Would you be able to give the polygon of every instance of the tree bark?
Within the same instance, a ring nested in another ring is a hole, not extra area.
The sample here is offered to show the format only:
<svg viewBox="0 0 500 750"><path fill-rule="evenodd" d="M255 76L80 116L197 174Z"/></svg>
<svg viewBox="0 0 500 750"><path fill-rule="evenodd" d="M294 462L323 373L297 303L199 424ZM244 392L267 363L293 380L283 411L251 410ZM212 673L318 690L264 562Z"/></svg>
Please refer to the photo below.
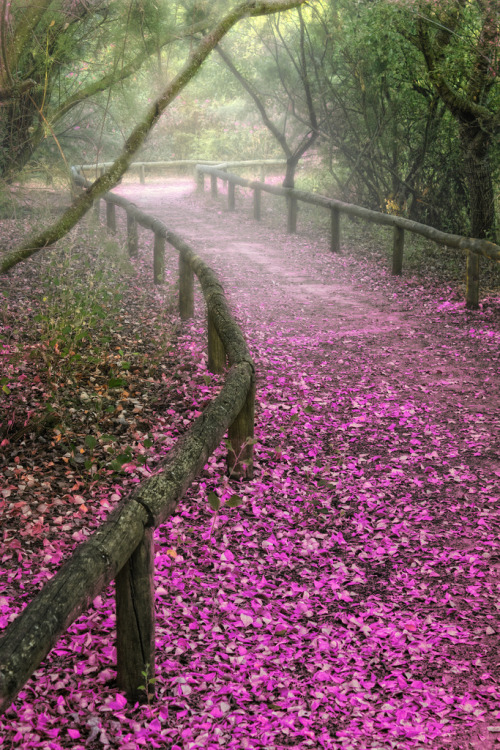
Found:
<svg viewBox="0 0 500 750"><path fill-rule="evenodd" d="M465 172L469 194L470 217L471 225L471 235L476 238L485 239L496 242L495 204L492 174L490 158L491 140L488 134L483 131L477 123L467 123L460 126L460 139L464 160Z"/></svg>

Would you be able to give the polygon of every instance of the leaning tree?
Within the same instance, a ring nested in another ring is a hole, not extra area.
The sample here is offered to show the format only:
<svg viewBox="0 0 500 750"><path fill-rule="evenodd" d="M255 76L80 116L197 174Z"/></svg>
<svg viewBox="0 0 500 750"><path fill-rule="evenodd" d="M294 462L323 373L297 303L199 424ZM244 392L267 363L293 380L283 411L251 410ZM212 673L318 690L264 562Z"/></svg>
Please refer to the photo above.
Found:
<svg viewBox="0 0 500 750"><path fill-rule="evenodd" d="M202 38L194 41L185 63L149 106L139 123L135 126L126 140L120 154L107 171L92 183L85 193L76 198L70 206L55 223L10 252L0 262L0 273L5 272L15 265L62 238L90 208L94 200L117 184L138 151L164 111L197 73L214 48L237 23L243 19L270 14L298 7L306 0L247 0L233 7L226 7L232 3L222 2L209 3L196 1L187 7L192 16L191 32L203 30ZM2 24L3 74L2 93L3 101L8 103L19 94L20 87L24 89L22 96L29 96L34 102L35 111L45 126L44 99L35 100L32 95L32 78L28 77L21 83L13 77L13 65L7 54L9 48L21 50L28 40L24 32L26 23L32 16L31 24L40 21L48 11L60 10L58 20L51 18L47 26L48 40L52 39L52 29L59 29L63 36L71 26L73 17L76 28L78 16L65 17L67 6L81 8L84 19L91 18L94 23L98 17L106 18L106 9L114 4L114 0L67 0L37 0L24 8L20 30L22 42L13 35L8 36ZM108 86L113 84L120 71L103 74L98 85L102 87L107 74L111 76ZM31 125L26 134L26 140L37 139L37 126ZM1 0L2 12L5 18L7 6L6 0ZM133 7L137 4L131 0L129 7ZM132 63L137 64L137 56ZM13 130L14 125L6 127Z"/></svg>

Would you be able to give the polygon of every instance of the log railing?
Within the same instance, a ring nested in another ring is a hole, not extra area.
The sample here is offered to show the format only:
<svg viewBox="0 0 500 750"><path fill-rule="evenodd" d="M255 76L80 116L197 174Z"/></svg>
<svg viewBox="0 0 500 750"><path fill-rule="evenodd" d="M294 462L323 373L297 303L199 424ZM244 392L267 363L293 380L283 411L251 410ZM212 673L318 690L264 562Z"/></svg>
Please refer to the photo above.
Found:
<svg viewBox="0 0 500 750"><path fill-rule="evenodd" d="M206 302L208 317L209 368L216 373L228 368L222 389L157 467L158 471L131 491L103 524L85 541L5 631L0 641L0 714L12 703L19 691L61 636L80 614L88 609L97 595L114 579L116 584L117 674L118 685L132 702L142 697L139 689L145 670L151 678L154 674L154 647L153 530L175 512L177 504L227 432L231 445L228 462L232 475L252 477L255 385L254 365L242 333L229 310L222 287L214 273L179 236L168 230L161 221L145 214L122 197L108 193L104 195L108 228L113 232L116 228L116 205L127 211L128 245L130 255L137 253L137 224L154 231L154 281L161 284L163 277L165 243L172 245L178 251L180 272L179 307L181 319L193 316L193 276L198 278ZM85 180L74 168L74 182L85 187Z"/></svg>
<svg viewBox="0 0 500 750"><path fill-rule="evenodd" d="M447 233L403 217L383 213L297 189L285 188L247 179L226 171L228 164L212 166L199 164L196 168L198 189L204 191L204 175L210 175L212 196L217 196L217 179L228 183L228 209L235 210L235 186L253 189L253 210L254 218L259 220L261 216L261 193L265 192L285 198L287 207L287 232L294 233L297 228L297 207L299 201L329 209L331 216L331 233L330 248L332 252L339 253L341 240L340 223L341 214L357 217L372 223L393 227L392 264L392 274L398 275L402 274L405 231L422 236L438 244L457 249L467 254L466 288L466 303L468 308L477 309L479 305L479 255L496 262L500 262L500 246L483 239L475 239Z"/></svg>
<svg viewBox="0 0 500 750"><path fill-rule="evenodd" d="M140 183L145 184L147 174L159 170L163 173L164 171L169 169L190 168L194 170L200 165L214 166L225 171L229 167L233 168L242 167L260 167L260 180L264 181L267 168L286 165L286 161L282 160L252 160L223 162L198 159L183 160L148 162L140 161L131 163L128 168L128 172L136 171L139 173ZM112 162L101 162L92 164L84 164L74 167L81 176L90 176L97 177L103 175L106 169L112 166Z"/></svg>

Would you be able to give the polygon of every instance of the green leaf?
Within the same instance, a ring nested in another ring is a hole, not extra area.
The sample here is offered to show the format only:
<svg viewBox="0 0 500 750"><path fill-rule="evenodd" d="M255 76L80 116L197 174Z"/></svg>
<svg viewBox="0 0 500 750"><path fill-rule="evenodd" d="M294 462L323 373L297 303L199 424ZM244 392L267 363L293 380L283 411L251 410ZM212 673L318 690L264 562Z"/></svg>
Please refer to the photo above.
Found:
<svg viewBox="0 0 500 750"><path fill-rule="evenodd" d="M297 414L293 414L291 417L291 421L293 422L297 422L299 419L299 415Z"/></svg>
<svg viewBox="0 0 500 750"><path fill-rule="evenodd" d="M101 441L106 443L113 442L117 439L115 436L107 434L103 434L100 438Z"/></svg>
<svg viewBox="0 0 500 750"><path fill-rule="evenodd" d="M96 446L98 441L97 440L93 435L87 435L85 438L85 445L91 450L93 450Z"/></svg>
<svg viewBox="0 0 500 750"><path fill-rule="evenodd" d="M127 381L122 378L111 378L108 382L108 388L119 388L123 387L127 385Z"/></svg>
<svg viewBox="0 0 500 750"><path fill-rule="evenodd" d="M232 508L237 507L243 504L244 500L243 498L236 494L234 494L224 503L224 507Z"/></svg>
<svg viewBox="0 0 500 750"><path fill-rule="evenodd" d="M12 392L11 391L6 384L2 386L2 391L7 395L8 395Z"/></svg>
<svg viewBox="0 0 500 750"><path fill-rule="evenodd" d="M220 500L218 496L213 492L210 492L207 498L208 502L210 506L214 511L218 511L220 507Z"/></svg>
<svg viewBox="0 0 500 750"><path fill-rule="evenodd" d="M313 407L309 405L304 408L304 412L309 414L314 413L314 411Z"/></svg>
<svg viewBox="0 0 500 750"><path fill-rule="evenodd" d="M152 447L154 441L148 438L149 439L144 440L143 444L144 448L148 449Z"/></svg>

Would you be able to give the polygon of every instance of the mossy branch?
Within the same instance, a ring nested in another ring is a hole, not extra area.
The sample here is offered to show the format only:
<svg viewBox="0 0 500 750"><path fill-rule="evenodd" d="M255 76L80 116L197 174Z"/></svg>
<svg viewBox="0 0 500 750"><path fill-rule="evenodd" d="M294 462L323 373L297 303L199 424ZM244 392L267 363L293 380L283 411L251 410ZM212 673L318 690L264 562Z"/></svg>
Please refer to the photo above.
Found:
<svg viewBox="0 0 500 750"><path fill-rule="evenodd" d="M232 27L243 18L270 14L294 8L304 4L305 0L246 0L231 11L205 36L194 49L187 62L181 70L172 80L147 111L143 119L134 129L125 143L121 154L104 174L93 182L86 192L75 200L72 204L55 223L5 256L0 264L0 273L5 273L14 266L56 242L67 234L90 208L95 200L116 185L164 111L196 74L211 52Z"/></svg>

